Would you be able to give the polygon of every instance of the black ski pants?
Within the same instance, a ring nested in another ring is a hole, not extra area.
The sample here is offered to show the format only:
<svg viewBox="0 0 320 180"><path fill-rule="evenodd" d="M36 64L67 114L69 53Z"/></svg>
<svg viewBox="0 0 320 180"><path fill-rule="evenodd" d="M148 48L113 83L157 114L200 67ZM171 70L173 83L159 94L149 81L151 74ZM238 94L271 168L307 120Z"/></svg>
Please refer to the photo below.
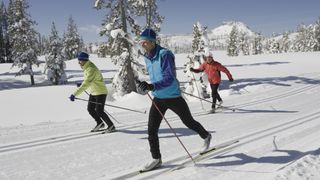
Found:
<svg viewBox="0 0 320 180"><path fill-rule="evenodd" d="M91 95L90 93L87 109L90 115L93 117L97 124L99 124L103 122L104 121L108 126L108 127L113 125L113 123L108 116L104 111L104 106L106 99L107 94L97 95Z"/></svg>
<svg viewBox="0 0 320 180"><path fill-rule="evenodd" d="M191 129L199 134L202 139L205 139L209 134L200 123L194 120L192 116L188 106L186 102L182 97L177 97L179 98L162 99L154 98L153 100L160 110L163 115L164 115L167 110L169 109L171 110L178 115L184 124L190 129ZM160 124L163 118L153 103L150 109L148 125L148 138L150 147L150 151L154 159L158 159L162 157L161 156L159 145L158 131L160 126Z"/></svg>
<svg viewBox="0 0 320 180"><path fill-rule="evenodd" d="M211 89L212 101L212 108L215 108L216 104L216 100L221 101L222 101L222 100L218 92L219 84L210 84Z"/></svg>

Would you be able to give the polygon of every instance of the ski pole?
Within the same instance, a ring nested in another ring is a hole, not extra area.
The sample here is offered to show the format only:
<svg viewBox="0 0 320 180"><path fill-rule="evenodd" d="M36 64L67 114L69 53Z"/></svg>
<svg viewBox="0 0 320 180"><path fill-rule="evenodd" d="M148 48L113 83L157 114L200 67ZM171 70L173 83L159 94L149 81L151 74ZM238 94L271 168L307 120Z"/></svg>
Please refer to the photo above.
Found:
<svg viewBox="0 0 320 180"><path fill-rule="evenodd" d="M115 108L126 110L139 113L146 114L146 110L144 111L140 111L127 108L117 106L108 104L104 104L102 105L109 106ZM102 104L100 103L95 102L80 98L75 97L75 99L82 100L83 101L90 102L96 104Z"/></svg>
<svg viewBox="0 0 320 180"><path fill-rule="evenodd" d="M186 148L180 139L177 135L173 128L171 126L168 121L164 116L162 112L161 112L159 108L156 104L152 98L149 94L148 92L147 94L149 98L152 102L152 103L156 108L169 127L182 146L190 158L193 162L195 165L195 162L191 155Z"/></svg>
<svg viewBox="0 0 320 180"><path fill-rule="evenodd" d="M200 99L209 103L213 103L211 101L204 99L189 93L182 91L181 92L183 93L191 96L196 98ZM216 105L219 107L227 109L234 111L237 109L235 108L228 107L221 105Z"/></svg>
<svg viewBox="0 0 320 180"><path fill-rule="evenodd" d="M195 81L195 85L198 93L199 98L200 96L200 92L196 81L195 76L193 72L191 72ZM205 109L203 105L202 100L202 99L200 99L201 106L204 111Z"/></svg>
<svg viewBox="0 0 320 180"><path fill-rule="evenodd" d="M201 98L192 94L182 91L181 92L188 95L199 99L205 101L209 103L213 103L212 102L203 98Z"/></svg>
<svg viewBox="0 0 320 180"><path fill-rule="evenodd" d="M124 124L120 122L115 118L107 111L104 109L104 112L113 119L113 120L119 124ZM89 97L90 95L86 90L85 92Z"/></svg>

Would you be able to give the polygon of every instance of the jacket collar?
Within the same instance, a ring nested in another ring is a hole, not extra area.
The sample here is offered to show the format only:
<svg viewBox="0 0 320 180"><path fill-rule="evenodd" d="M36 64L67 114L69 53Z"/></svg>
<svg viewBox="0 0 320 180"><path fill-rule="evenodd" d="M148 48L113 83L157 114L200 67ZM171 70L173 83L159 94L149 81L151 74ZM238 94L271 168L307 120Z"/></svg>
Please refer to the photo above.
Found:
<svg viewBox="0 0 320 180"><path fill-rule="evenodd" d="M151 60L155 59L158 55L160 50L160 47L157 43L154 49L153 49L148 53L146 53L145 57L150 60Z"/></svg>

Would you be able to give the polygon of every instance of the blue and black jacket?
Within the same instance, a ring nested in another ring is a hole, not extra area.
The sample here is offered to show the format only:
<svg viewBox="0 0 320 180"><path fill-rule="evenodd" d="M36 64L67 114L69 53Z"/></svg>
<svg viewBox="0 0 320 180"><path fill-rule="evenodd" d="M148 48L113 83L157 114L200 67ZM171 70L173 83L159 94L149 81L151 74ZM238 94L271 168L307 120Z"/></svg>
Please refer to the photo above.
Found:
<svg viewBox="0 0 320 180"><path fill-rule="evenodd" d="M156 46L150 53L145 56L145 61L150 78L151 82L154 86L154 89L152 93L154 97L161 99L176 98L181 96L181 93L178 80L176 79L176 75L175 58L173 54L170 50L164 48L158 45L156 45Z"/></svg>

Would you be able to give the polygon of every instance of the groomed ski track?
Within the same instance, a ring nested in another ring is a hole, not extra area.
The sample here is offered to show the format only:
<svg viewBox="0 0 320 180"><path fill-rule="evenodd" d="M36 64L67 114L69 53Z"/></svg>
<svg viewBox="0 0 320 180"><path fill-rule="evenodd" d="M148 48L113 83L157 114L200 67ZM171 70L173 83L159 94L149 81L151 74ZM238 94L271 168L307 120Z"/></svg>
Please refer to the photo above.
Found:
<svg viewBox="0 0 320 180"><path fill-rule="evenodd" d="M67 154L59 157L61 158L72 157L66 162L70 163L80 157L82 153L92 153L95 161L85 163L84 167L96 162L101 165L100 172L88 172L80 174L87 179L92 175L92 179L120 179L124 177L136 179L146 179L170 176L171 170L189 159L183 151L164 123L162 123L160 134L160 142L169 137L170 141L161 145L164 165L161 169L130 177L144 163L148 161L150 157L146 139L147 115L139 115L133 113L113 114L122 124L116 124L117 132L109 134L89 133L87 119L77 122L69 121L64 128L62 124L47 124L31 127L21 127L17 129L0 129L1 140L11 135L11 130L17 137L26 135L25 141L5 142L0 144L1 167L12 173L12 177L15 177L13 159L22 159L27 162L27 156L37 154L51 158L51 154ZM315 139L311 135L320 128L320 113L319 108L320 96L314 94L320 92L319 81L313 84L307 83L294 86L269 89L262 95L250 94L229 100L224 103L237 110L234 112L225 110L220 114L204 114L197 102L190 103L190 108L195 118L212 132L214 146L231 140L239 140L240 142L232 146L210 153L210 156L202 160L200 164L212 161L216 158L220 158L234 152L238 154L243 151L256 151L252 147L256 142L268 139L268 144L260 148L277 148L277 143L282 143L289 146L288 139L295 138L294 132L310 137L310 141ZM194 133L186 131L179 118L169 112L167 117L177 130L188 149L197 149L203 142L194 142L201 140ZM108 163L109 153L113 154L111 161L122 161L132 156L142 156L140 160L132 162L126 168L114 167ZM224 178L233 173L232 167L227 170L218 170L214 172L217 178ZM269 169L260 172L274 172L286 166L302 156L302 155L280 165L278 169ZM42 128L46 128L50 131L55 128L63 128L56 136L54 129L48 137ZM126 150L122 152L113 152L111 147L120 145ZM176 151L171 156L171 150L166 150L165 146L177 146ZM295 102L297 96L305 96L304 102ZM247 122L248 130L237 129L237 126L243 127ZM138 141L139 145L131 147L128 142L136 144L132 141ZM225 166L222 162L212 162L215 168L220 164ZM274 122L264 126L263 121L267 120ZM284 107L288 102L292 102L292 107ZM67 128L77 125L76 131ZM69 149L73 149L78 147L76 152L68 152ZM197 154L197 150L191 150L193 156ZM75 173L71 171L63 173L65 175ZM309 108L302 107L307 104L311 107ZM240 168L236 171L246 172ZM228 120L235 122L221 122ZM39 161L48 161L40 158ZM267 119L272 118L276 117L280 119ZM216 123L221 125L216 128ZM128 139L124 143L122 139ZM205 105L209 108L210 104ZM277 139L278 135L282 138Z"/></svg>

